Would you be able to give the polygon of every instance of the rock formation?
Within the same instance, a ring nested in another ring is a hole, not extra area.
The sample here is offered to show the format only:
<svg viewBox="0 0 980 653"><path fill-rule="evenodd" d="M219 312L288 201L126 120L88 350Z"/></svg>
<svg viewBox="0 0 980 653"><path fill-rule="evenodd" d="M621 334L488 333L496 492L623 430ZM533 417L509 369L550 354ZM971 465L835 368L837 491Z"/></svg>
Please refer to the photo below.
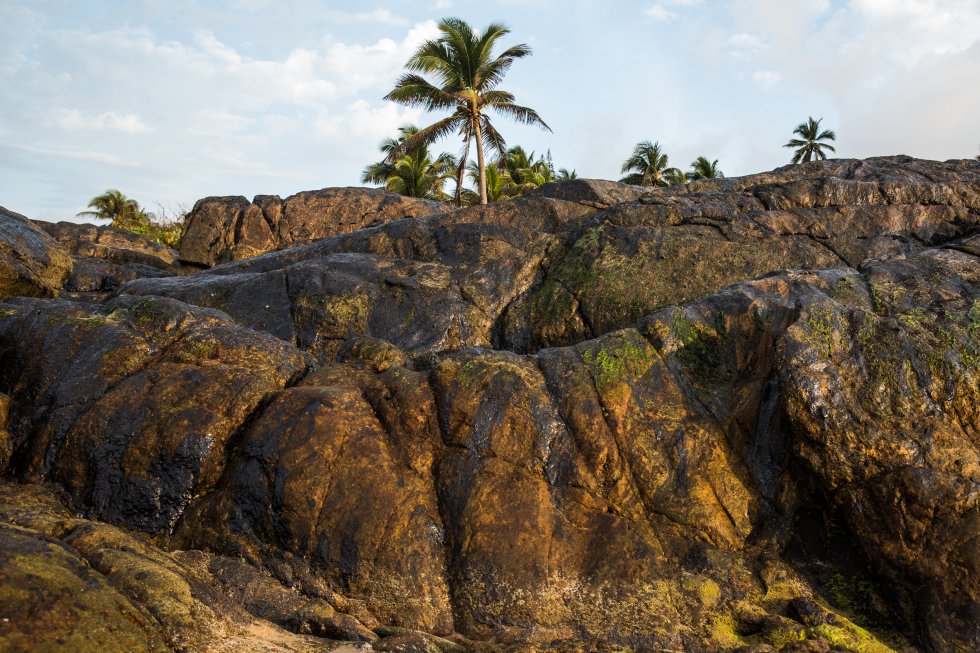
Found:
<svg viewBox="0 0 980 653"><path fill-rule="evenodd" d="M250 204L245 197L209 197L198 201L187 218L180 251L181 259L189 263L207 266L252 256L320 238L347 233L366 227L404 218L429 216L442 210L442 205L436 202L405 197L379 189L347 188L328 188L317 191L301 192L282 200L277 196L259 195Z"/></svg>
<svg viewBox="0 0 980 653"><path fill-rule="evenodd" d="M210 235L184 239L180 258L199 263L230 261L193 274L141 275L114 290L51 300L58 283L0 304L0 469L11 482L0 486L0 614L0 645L24 651L34 642L103 648L107 629L135 650L325 650L345 642L365 642L379 650L424 651L628 648L685 651L967 651L980 643L980 162L925 162L897 157L807 164L752 176L651 191L606 182L568 181L498 205L416 215L362 216L353 223L279 229L260 256L238 260L246 214L262 201L201 200L193 213Z"/></svg>

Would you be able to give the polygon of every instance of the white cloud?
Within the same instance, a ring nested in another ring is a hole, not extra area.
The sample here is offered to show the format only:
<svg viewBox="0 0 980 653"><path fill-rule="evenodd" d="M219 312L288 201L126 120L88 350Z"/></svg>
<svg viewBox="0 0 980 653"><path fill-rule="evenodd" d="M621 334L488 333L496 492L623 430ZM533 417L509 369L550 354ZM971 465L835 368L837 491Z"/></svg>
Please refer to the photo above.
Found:
<svg viewBox="0 0 980 653"><path fill-rule="evenodd" d="M768 90L774 86L783 78L779 72L768 70L758 70L753 73L752 78L753 82L755 83L764 90Z"/></svg>
<svg viewBox="0 0 980 653"><path fill-rule="evenodd" d="M667 9L662 5L653 5L646 8L643 13L647 16L655 20L669 20L676 17L675 13Z"/></svg>
<svg viewBox="0 0 980 653"><path fill-rule="evenodd" d="M661 0L655 4L651 5L644 9L643 14L655 20L671 20L677 17L677 13L669 8L672 7L694 7L701 4L703 0Z"/></svg>
<svg viewBox="0 0 980 653"><path fill-rule="evenodd" d="M756 56L764 52L768 49L768 45L757 36L744 32L740 32L730 37L727 42L731 49L733 56L747 58Z"/></svg>
<svg viewBox="0 0 980 653"><path fill-rule="evenodd" d="M114 131L131 134L142 133L149 130L136 114L117 114L114 110L97 115L86 115L76 109L61 111L59 117L54 120L54 124L65 130L72 131Z"/></svg>

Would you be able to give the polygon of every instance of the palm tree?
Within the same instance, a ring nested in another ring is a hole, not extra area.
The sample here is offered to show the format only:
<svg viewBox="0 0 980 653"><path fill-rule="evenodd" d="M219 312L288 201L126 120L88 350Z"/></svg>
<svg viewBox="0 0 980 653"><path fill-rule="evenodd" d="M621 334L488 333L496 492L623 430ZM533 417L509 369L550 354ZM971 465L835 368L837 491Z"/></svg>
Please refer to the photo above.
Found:
<svg viewBox="0 0 980 653"><path fill-rule="evenodd" d="M485 167L484 174L485 188L486 194L485 198L479 193L467 189L462 192L462 196L468 204L485 204L505 200L520 194L522 189L513 182L508 172L495 165ZM468 175L474 183L478 183L480 179L480 171L477 162L470 162L467 167Z"/></svg>
<svg viewBox="0 0 980 653"><path fill-rule="evenodd" d="M573 169L570 171L565 168L560 168L557 174L556 180L561 181L578 179L577 171Z"/></svg>
<svg viewBox="0 0 980 653"><path fill-rule="evenodd" d="M443 186L447 180L455 177L456 161L452 154L442 153L433 161L427 145L423 142L413 149L402 152L394 162L388 160L387 156L398 151L401 145L419 132L415 125L406 125L399 128L400 135L396 138L388 138L381 142L379 150L386 155L386 159L367 166L362 173L361 182L384 185L386 189L406 196L434 199L443 201L449 199L443 191Z"/></svg>
<svg viewBox="0 0 980 653"><path fill-rule="evenodd" d="M540 186L554 179L554 170L550 158L550 154L546 157L535 158L534 152L529 154L520 146L516 146L507 150L495 163L498 168L507 173L518 190L519 194Z"/></svg>
<svg viewBox="0 0 980 653"><path fill-rule="evenodd" d="M688 181L694 181L702 179L713 179L724 178L723 172L718 169L718 160L710 161L705 157L701 156L691 163L692 170L684 175Z"/></svg>
<svg viewBox="0 0 980 653"><path fill-rule="evenodd" d="M825 140L836 141L836 134L831 130L820 131L820 125L822 118L816 121L810 116L807 122L797 126L793 133L801 137L790 141L783 147L792 148L797 148L792 159L792 164L807 163L814 159L827 159L825 149L836 153L835 148L829 144L819 142Z"/></svg>
<svg viewBox="0 0 980 653"><path fill-rule="evenodd" d="M387 180L385 186L387 190L406 196L445 201L450 198L443 192L443 186L447 180L455 177L456 162L454 157L448 153L444 153L434 161L430 160L427 153L417 153L399 158Z"/></svg>
<svg viewBox="0 0 980 653"><path fill-rule="evenodd" d="M689 180L684 172L676 168L671 168L664 172L668 186L673 187L683 186L687 184Z"/></svg>
<svg viewBox="0 0 980 653"><path fill-rule="evenodd" d="M631 157L625 161L620 172L625 173L631 173L621 179L621 183L643 186L669 186L670 178L680 172L675 168L669 168L668 157L663 151L659 142L642 141L636 145Z"/></svg>
<svg viewBox="0 0 980 653"><path fill-rule="evenodd" d="M90 200L87 206L93 210L80 212L76 216L90 216L99 219L109 219L112 226L133 231L145 228L150 223L150 215L144 211L136 200L127 197L117 189L108 189L102 194L97 196Z"/></svg>
<svg viewBox="0 0 980 653"><path fill-rule="evenodd" d="M485 150L484 142L499 154L506 150L505 141L490 121L488 110L499 112L525 124L537 124L551 131L535 110L516 104L514 94L497 88L514 61L532 54L528 45L521 44L510 47L497 56L493 55L494 45L510 31L503 24L491 23L482 34L477 34L463 19L447 18L439 22L440 38L424 42L405 64L408 69L385 99L431 111L452 111L450 115L424 128L400 145L399 150L407 150L454 133L462 137L464 145L459 162L457 178L461 183L471 140L475 139L477 154L481 203L487 203ZM421 73L429 73L435 77L436 83L429 82Z"/></svg>

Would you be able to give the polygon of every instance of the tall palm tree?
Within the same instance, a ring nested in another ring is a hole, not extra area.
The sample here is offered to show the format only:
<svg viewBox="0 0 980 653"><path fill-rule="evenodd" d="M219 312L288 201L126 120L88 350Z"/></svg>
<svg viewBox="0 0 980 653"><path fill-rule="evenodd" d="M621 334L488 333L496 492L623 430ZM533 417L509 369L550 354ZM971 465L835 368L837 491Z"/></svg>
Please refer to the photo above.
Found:
<svg viewBox="0 0 980 653"><path fill-rule="evenodd" d="M792 164L807 163L814 159L827 159L825 149L836 153L835 148L829 144L819 142L827 140L836 141L836 134L831 130L820 131L820 125L822 118L816 121L810 116L808 121L797 126L793 133L801 138L791 140L783 147L792 148L797 148L792 159Z"/></svg>
<svg viewBox="0 0 980 653"><path fill-rule="evenodd" d="M713 179L724 178L724 174L718 167L718 160L710 161L705 156L701 156L691 163L692 170L684 175L688 181L694 181L702 179Z"/></svg>
<svg viewBox="0 0 980 653"><path fill-rule="evenodd" d="M642 186L670 186L670 178L681 172L677 169L669 167L668 156L663 151L659 142L642 141L636 145L631 157L624 162L621 173L629 173L619 181L623 183Z"/></svg>
<svg viewBox="0 0 980 653"><path fill-rule="evenodd" d="M91 199L87 206L92 210L80 212L76 216L89 216L101 219L111 220L112 226L125 229L132 230L143 228L150 223L150 215L143 210L135 199L127 198L119 189L108 189L103 193Z"/></svg>
<svg viewBox="0 0 980 653"><path fill-rule="evenodd" d="M382 161L366 166L362 173L361 182L383 185L389 190L407 196L441 200L448 200L442 188L447 180L455 177L456 161L452 154L442 153L433 160L426 143L422 143L410 150L403 151L395 161L389 161L387 157L394 152L398 152L401 145L419 132L415 125L406 125L399 128L400 135L396 138L388 138L382 141L379 148L386 158Z"/></svg>
<svg viewBox="0 0 980 653"><path fill-rule="evenodd" d="M487 203L485 143L498 153L506 151L505 141L490 121L488 109L503 114L525 124L537 124L550 131L549 127L533 109L516 104L514 95L497 87L515 60L532 54L527 44L512 45L497 56L493 54L494 46L510 31L503 24L491 23L482 34L477 34L463 19L447 18L439 22L440 38L424 42L405 64L408 69L385 99L434 111L452 111L450 115L424 128L403 143L399 149L409 149L454 133L462 137L464 145L457 171L461 182L471 140L476 142L481 203ZM435 84L423 77L424 72L435 77Z"/></svg>

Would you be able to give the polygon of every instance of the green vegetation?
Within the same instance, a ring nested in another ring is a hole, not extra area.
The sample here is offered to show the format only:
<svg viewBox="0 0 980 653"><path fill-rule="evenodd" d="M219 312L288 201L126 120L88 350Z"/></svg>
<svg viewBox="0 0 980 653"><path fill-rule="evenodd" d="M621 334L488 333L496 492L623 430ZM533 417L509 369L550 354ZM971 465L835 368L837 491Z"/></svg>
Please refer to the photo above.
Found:
<svg viewBox="0 0 980 653"><path fill-rule="evenodd" d="M797 126L793 133L801 137L792 139L783 147L796 148L792 160L792 164L807 163L815 159L827 159L826 150L836 152L835 147L820 141L836 141L836 134L831 130L820 131L821 117L818 121L809 116L808 121Z"/></svg>
<svg viewBox="0 0 980 653"><path fill-rule="evenodd" d="M686 181L695 181L705 179L715 179L724 178L724 174L718 167L718 160L710 161L705 156L701 156L691 163L691 171L685 174Z"/></svg>
<svg viewBox="0 0 980 653"><path fill-rule="evenodd" d="M438 200L449 200L444 191L445 182L455 177L457 162L454 156L444 152L433 159L427 143L421 143L410 150L403 151L393 163L387 159L393 153L397 153L406 140L416 135L420 129L414 125L407 125L399 128L400 136L386 139L380 145L380 150L385 156L384 160L367 166L362 173L361 182L384 185L387 190L407 196Z"/></svg>
<svg viewBox="0 0 980 653"><path fill-rule="evenodd" d="M409 72L403 75L385 99L435 112L450 111L450 115L420 130L400 144L388 158L394 161L398 155L451 134L462 136L464 146L457 168L457 203L461 202L462 181L471 141L476 141L480 202L487 204L485 143L498 153L506 152L506 142L491 122L488 109L529 125L537 124L551 131L534 109L516 104L514 95L497 87L514 61L532 54L527 44L514 45L494 57L494 47L510 30L500 23L491 23L482 34L477 34L469 24L459 18L446 18L439 22L440 38L424 42L405 64ZM438 83L430 82L421 73L432 74Z"/></svg>
<svg viewBox="0 0 980 653"><path fill-rule="evenodd" d="M833 357L837 328L837 319L829 306L821 306L811 309L805 319L805 324L809 327L811 334L809 342L820 347L828 358Z"/></svg>
<svg viewBox="0 0 980 653"><path fill-rule="evenodd" d="M714 373L721 362L720 346L727 334L724 314L719 312L708 325L693 321L682 313L676 313L672 326L673 335L683 344L676 355L682 367L698 379L704 382L722 380L721 376Z"/></svg>
<svg viewBox="0 0 980 653"><path fill-rule="evenodd" d="M183 224L186 211L181 211L179 216L167 216L165 210L159 218L152 213L144 210L135 199L129 198L117 189L108 189L103 193L93 198L87 205L92 210L80 212L77 216L87 216L111 221L111 226L129 231L143 236L152 241L173 249L177 249L183 230Z"/></svg>
<svg viewBox="0 0 980 653"><path fill-rule="evenodd" d="M550 153L544 156L536 157L534 152L528 154L522 146L514 146L497 158L485 171L488 203L518 196L541 185L561 178L555 172ZM479 167L472 161L468 166L468 175L473 182L475 187L479 187ZM471 204L480 203L480 196L476 192L464 190L462 194L464 203ZM562 169L568 179L575 178L576 173Z"/></svg>
<svg viewBox="0 0 980 653"><path fill-rule="evenodd" d="M678 169L669 167L669 159L658 142L642 141L636 145L632 154L624 163L621 170L625 175L619 182L633 185L644 186L665 187L671 185L672 180L685 177Z"/></svg>
<svg viewBox="0 0 980 653"><path fill-rule="evenodd" d="M584 349L581 354L582 358L591 368L597 389L603 391L624 380L628 372L633 373L645 371L652 358L648 345L632 340L615 340L611 343L601 340L595 343L592 347Z"/></svg>

